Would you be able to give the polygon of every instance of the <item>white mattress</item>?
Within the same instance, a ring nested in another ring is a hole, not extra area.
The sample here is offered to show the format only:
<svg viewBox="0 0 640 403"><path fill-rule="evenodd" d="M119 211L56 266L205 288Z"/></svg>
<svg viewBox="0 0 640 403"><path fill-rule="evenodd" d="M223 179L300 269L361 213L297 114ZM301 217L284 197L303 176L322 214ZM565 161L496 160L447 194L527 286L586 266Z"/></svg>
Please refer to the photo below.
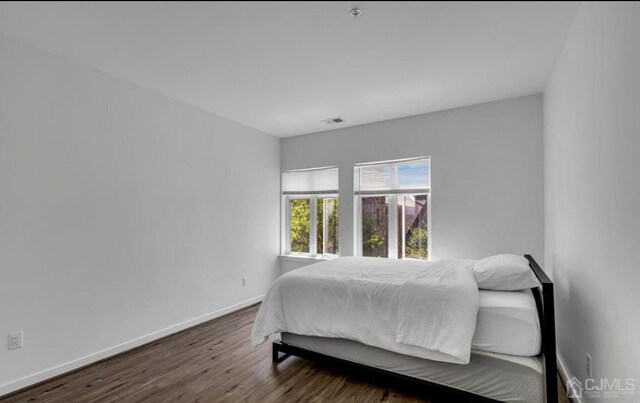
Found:
<svg viewBox="0 0 640 403"><path fill-rule="evenodd" d="M534 356L540 353L541 341L541 330L534 297L530 290L516 291L499 291L479 290L480 305L476 323L476 327L472 343L472 349L477 350L519 356Z"/></svg>

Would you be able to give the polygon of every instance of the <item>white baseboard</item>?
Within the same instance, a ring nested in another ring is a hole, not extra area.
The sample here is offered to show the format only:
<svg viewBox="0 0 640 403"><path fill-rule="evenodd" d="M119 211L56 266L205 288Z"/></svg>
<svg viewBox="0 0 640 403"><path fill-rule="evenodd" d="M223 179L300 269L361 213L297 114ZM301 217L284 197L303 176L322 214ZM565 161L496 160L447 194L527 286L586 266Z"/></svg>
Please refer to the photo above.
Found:
<svg viewBox="0 0 640 403"><path fill-rule="evenodd" d="M0 385L0 397L10 393L79 368L123 352L164 337L238 310L262 301L264 294L236 304L180 323L117 345L60 365L50 368L4 384Z"/></svg>
<svg viewBox="0 0 640 403"><path fill-rule="evenodd" d="M565 386L567 385L569 379L573 378L574 374L569 370L559 352L557 352L557 361L559 373ZM576 397L572 397L568 399L575 403L584 403L584 399Z"/></svg>

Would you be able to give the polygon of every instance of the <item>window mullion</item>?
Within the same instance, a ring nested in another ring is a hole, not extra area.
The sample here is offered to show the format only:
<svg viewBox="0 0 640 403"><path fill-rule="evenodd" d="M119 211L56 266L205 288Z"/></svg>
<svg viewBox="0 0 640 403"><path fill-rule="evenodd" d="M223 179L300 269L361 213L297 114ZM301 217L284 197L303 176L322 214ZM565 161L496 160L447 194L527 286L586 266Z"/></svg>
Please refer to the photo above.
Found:
<svg viewBox="0 0 640 403"><path fill-rule="evenodd" d="M426 199L427 207L427 235L428 233L427 242L427 260L431 260L432 252L432 248L431 215L431 194L429 191L429 195L428 193Z"/></svg>
<svg viewBox="0 0 640 403"><path fill-rule="evenodd" d="M354 209L354 213L355 217L354 222L356 223L354 232L356 256L363 256L363 233L362 206L362 196L355 196Z"/></svg>
<svg viewBox="0 0 640 403"><path fill-rule="evenodd" d="M284 198L285 206L285 254L291 254L291 211L290 200L289 196Z"/></svg>
<svg viewBox="0 0 640 403"><path fill-rule="evenodd" d="M322 207L323 215L323 225L322 232L323 236L322 238L323 242L322 249L322 253L325 254L327 253L328 228L328 220L329 218L327 204L328 198L324 198L322 202L323 204L323 209Z"/></svg>
<svg viewBox="0 0 640 403"><path fill-rule="evenodd" d="M310 223L309 246L309 252L311 256L317 256L317 197L313 195L310 199Z"/></svg>
<svg viewBox="0 0 640 403"><path fill-rule="evenodd" d="M402 199L402 204L401 211L402 209L401 221L402 219L401 225L402 241L401 239L402 245L398 246L401 248L402 254L402 259L405 259L406 255L406 247L405 249L406 241L406 197L405 195L401 195Z"/></svg>
<svg viewBox="0 0 640 403"><path fill-rule="evenodd" d="M388 207L388 257L396 259L398 258L398 227L397 200L397 195L389 195L388 198L389 202Z"/></svg>

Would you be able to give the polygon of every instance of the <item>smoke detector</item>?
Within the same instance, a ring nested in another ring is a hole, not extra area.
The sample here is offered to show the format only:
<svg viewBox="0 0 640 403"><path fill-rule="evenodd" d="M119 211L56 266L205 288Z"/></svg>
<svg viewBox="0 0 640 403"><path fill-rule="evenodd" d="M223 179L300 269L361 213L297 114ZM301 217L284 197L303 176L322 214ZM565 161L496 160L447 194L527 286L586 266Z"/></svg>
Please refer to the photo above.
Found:
<svg viewBox="0 0 640 403"><path fill-rule="evenodd" d="M344 122L344 119L340 117L334 117L336 118L324 119L321 121L323 122L330 125Z"/></svg>
<svg viewBox="0 0 640 403"><path fill-rule="evenodd" d="M354 8L350 10L350 14L353 18L357 18L358 17L362 14L362 11L358 8Z"/></svg>

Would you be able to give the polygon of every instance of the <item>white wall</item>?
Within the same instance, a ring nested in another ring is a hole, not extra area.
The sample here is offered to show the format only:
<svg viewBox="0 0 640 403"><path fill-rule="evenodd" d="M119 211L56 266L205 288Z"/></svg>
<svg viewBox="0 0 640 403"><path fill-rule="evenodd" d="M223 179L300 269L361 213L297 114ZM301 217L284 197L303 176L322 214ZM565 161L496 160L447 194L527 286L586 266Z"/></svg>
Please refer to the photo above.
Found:
<svg viewBox="0 0 640 403"><path fill-rule="evenodd" d="M278 139L26 46L0 36L0 341L0 394L219 314L221 310L262 295L278 273L280 143ZM24 349L7 351L6 334L18 330L26 332ZM241 275L248 275L248 287L241 288Z"/></svg>
<svg viewBox="0 0 640 403"><path fill-rule="evenodd" d="M543 257L543 108L541 94L524 97L325 132L282 139L282 166L283 170L335 165L340 168L340 247L342 255L351 255L353 250L353 167L355 163L430 155L432 171L432 255L433 259L452 258L481 258L492 254L508 252L520 254L531 253L541 261ZM282 270L287 271L295 267L294 262L282 261Z"/></svg>
<svg viewBox="0 0 640 403"><path fill-rule="evenodd" d="M640 400L640 316L637 311L640 306L640 267L638 256L640 244L640 7L638 2L618 3L585 3L580 7L564 48L545 91L545 137L545 212L546 268L552 271L557 290L557 328L559 353L571 377L586 378L586 353L593 355L593 377L636 377L636 395L626 398L630 401Z"/></svg>

